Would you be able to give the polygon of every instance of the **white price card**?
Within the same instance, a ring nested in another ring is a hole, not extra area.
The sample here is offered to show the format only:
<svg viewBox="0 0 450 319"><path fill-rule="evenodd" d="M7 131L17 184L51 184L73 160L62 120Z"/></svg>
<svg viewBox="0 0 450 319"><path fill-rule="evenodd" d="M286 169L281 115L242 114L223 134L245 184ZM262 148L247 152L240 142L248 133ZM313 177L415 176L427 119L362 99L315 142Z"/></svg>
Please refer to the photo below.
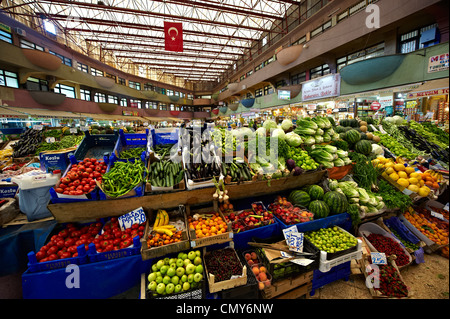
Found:
<svg viewBox="0 0 450 319"><path fill-rule="evenodd" d="M385 253L375 252L371 252L371 256L372 264L382 265L386 265L387 263L387 261Z"/></svg>
<svg viewBox="0 0 450 319"><path fill-rule="evenodd" d="M310 259L304 258L296 258L298 259L294 259L290 261L301 266L307 266L315 261Z"/></svg>
<svg viewBox="0 0 450 319"><path fill-rule="evenodd" d="M55 138L56 137L48 137L44 140L48 143L54 143L56 141Z"/></svg>
<svg viewBox="0 0 450 319"><path fill-rule="evenodd" d="M431 211L431 216L433 216L441 220L445 220L444 216L443 215L443 214L438 213L434 211Z"/></svg>
<svg viewBox="0 0 450 319"><path fill-rule="evenodd" d="M80 129L82 132L89 131L89 127L87 126L80 126Z"/></svg>
<svg viewBox="0 0 450 319"><path fill-rule="evenodd" d="M70 128L69 132L70 130L70 133L74 134L78 133L78 132L77 128Z"/></svg>
<svg viewBox="0 0 450 319"><path fill-rule="evenodd" d="M283 234L286 240L288 240L290 236L290 234L294 232L298 232L298 230L296 226L292 226L288 228L282 230L283 232Z"/></svg>
<svg viewBox="0 0 450 319"><path fill-rule="evenodd" d="M140 207L128 213L123 215L118 218L119 225L122 230L124 230L128 228L131 228L133 224L140 224L146 222L146 216L144 211L142 207Z"/></svg>
<svg viewBox="0 0 450 319"><path fill-rule="evenodd" d="M289 245L289 250L300 253L303 252L303 244L304 234L302 233L296 232L292 232L290 235L289 239L287 241L288 247Z"/></svg>
<svg viewBox="0 0 450 319"><path fill-rule="evenodd" d="M43 129L43 125L34 125L33 128L34 130L38 130L39 131Z"/></svg>

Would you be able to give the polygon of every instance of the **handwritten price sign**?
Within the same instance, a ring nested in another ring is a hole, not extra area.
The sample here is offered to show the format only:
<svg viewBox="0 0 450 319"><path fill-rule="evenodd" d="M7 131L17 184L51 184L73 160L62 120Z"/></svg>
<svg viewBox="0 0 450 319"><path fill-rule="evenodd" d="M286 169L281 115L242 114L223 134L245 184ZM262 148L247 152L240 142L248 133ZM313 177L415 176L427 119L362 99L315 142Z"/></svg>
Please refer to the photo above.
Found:
<svg viewBox="0 0 450 319"><path fill-rule="evenodd" d="M382 265L386 265L387 263L387 261L385 253L373 252L371 252L371 256L372 264Z"/></svg>
<svg viewBox="0 0 450 319"><path fill-rule="evenodd" d="M140 224L146 222L146 216L144 211L142 207L141 207L134 210L133 211L123 215L118 218L118 221L121 229L124 230L132 227L133 224Z"/></svg>

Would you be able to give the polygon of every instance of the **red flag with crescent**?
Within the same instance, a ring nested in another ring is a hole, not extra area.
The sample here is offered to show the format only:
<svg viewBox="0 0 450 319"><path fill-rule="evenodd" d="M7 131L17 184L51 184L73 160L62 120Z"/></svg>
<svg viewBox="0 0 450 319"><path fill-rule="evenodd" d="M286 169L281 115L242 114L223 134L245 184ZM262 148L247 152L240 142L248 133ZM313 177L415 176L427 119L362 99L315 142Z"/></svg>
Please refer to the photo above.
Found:
<svg viewBox="0 0 450 319"><path fill-rule="evenodd" d="M168 22L164 21L165 43L165 50L168 51L183 52L183 42L182 23Z"/></svg>

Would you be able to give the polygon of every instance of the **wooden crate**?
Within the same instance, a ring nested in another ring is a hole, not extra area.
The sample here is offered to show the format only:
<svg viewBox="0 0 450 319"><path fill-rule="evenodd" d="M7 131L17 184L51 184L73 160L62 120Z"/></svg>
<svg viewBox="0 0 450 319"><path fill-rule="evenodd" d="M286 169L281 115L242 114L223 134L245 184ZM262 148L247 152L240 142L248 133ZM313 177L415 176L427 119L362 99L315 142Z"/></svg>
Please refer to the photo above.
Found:
<svg viewBox="0 0 450 319"><path fill-rule="evenodd" d="M312 287L313 271L309 271L311 272L304 273L297 276L292 277L281 280L274 283L270 286L265 288L261 292L264 299L272 299L282 295L286 293L301 287L305 285L310 285L310 288L308 292L311 291ZM293 292L291 296L298 294L298 293Z"/></svg>
<svg viewBox="0 0 450 319"><path fill-rule="evenodd" d="M310 298L310 293L312 289L312 282L310 282L304 284L297 288L295 288L289 291L274 298L275 299L297 299L303 297L304 295L306 300Z"/></svg>
<svg viewBox="0 0 450 319"><path fill-rule="evenodd" d="M156 215L155 211L151 210L148 211L147 222L145 227L144 236L141 240L141 251L142 259L146 260L163 256L173 253L184 251L190 249L190 246L188 230L188 225L184 209L184 205L175 210L177 210L177 214L181 215L184 219L185 228L186 230L182 232L182 239L180 242L172 243L165 245L157 247L149 247L147 243L149 233L150 225L155 222ZM176 215L172 210L167 210L169 217Z"/></svg>
<svg viewBox="0 0 450 319"><path fill-rule="evenodd" d="M202 257L203 255L203 263L209 287L209 293L213 293L241 286L247 284L247 267L240 262L242 267L242 275L237 278L216 282L213 274L209 273L207 268L207 264L205 260L206 253L206 247L204 247ZM240 261L240 259L235 250L233 249L236 255L236 258Z"/></svg>
<svg viewBox="0 0 450 319"><path fill-rule="evenodd" d="M231 229L231 224L227 224L227 231L224 233L212 236L205 237L201 238L197 238L195 230L189 228L188 224L190 245L192 248L196 248L203 247L215 244L220 244L232 241L233 237L233 233ZM218 212L222 219L226 222L224 215L220 211L217 206L216 201L213 207L209 207L198 209L196 209L190 206L186 206L186 218L197 213L204 214L212 212Z"/></svg>

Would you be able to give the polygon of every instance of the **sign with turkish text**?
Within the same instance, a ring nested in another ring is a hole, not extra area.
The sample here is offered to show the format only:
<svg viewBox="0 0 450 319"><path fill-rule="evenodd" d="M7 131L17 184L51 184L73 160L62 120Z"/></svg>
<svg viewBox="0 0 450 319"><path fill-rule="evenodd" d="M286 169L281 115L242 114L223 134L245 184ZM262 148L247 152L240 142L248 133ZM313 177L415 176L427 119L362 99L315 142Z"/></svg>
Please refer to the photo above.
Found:
<svg viewBox="0 0 450 319"><path fill-rule="evenodd" d="M168 51L183 52L183 34L182 23L168 22L164 21L165 44L165 50Z"/></svg>
<svg viewBox="0 0 450 319"><path fill-rule="evenodd" d="M438 55L430 57L428 64L428 73L432 73L447 70L449 69L449 53L445 53L445 54Z"/></svg>
<svg viewBox="0 0 450 319"><path fill-rule="evenodd" d="M375 111L378 111L381 107L381 103L377 102L373 102L371 105L371 109Z"/></svg>
<svg viewBox="0 0 450 319"><path fill-rule="evenodd" d="M118 218L119 225L122 230L124 230L128 228L131 228L133 224L141 224L145 222L146 222L146 216L144 211L142 207L140 207L130 212L119 217Z"/></svg>
<svg viewBox="0 0 450 319"><path fill-rule="evenodd" d="M302 101L307 101L326 98L331 97L340 96L340 74L331 74L326 76L322 77L303 83L302 88Z"/></svg>

